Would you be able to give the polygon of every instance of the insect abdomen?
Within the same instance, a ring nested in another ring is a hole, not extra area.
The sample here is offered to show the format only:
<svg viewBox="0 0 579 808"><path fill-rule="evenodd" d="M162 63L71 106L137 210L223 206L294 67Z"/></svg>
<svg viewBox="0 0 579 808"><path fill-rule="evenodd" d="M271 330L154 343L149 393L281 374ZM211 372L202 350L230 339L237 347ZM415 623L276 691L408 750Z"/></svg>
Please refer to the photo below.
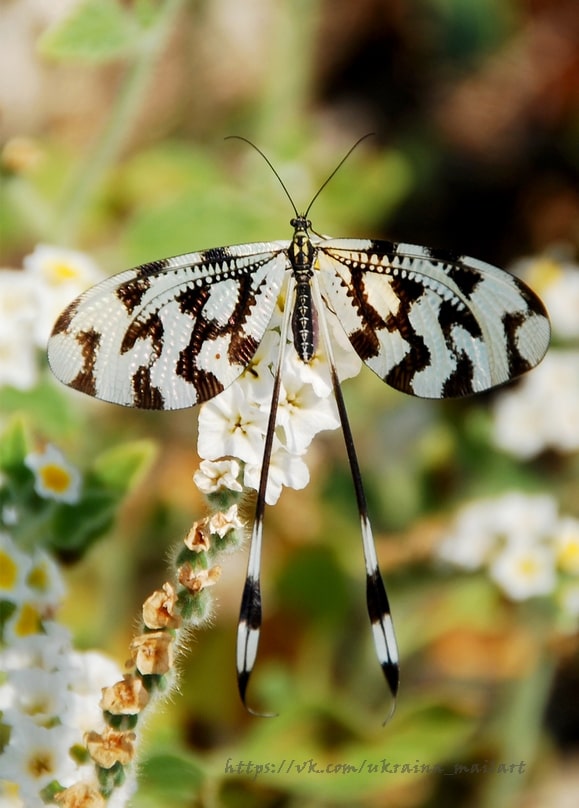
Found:
<svg viewBox="0 0 579 808"><path fill-rule="evenodd" d="M292 316L292 326L294 345L300 359L305 363L309 363L315 351L314 314L311 291L310 278L296 281L295 299Z"/></svg>

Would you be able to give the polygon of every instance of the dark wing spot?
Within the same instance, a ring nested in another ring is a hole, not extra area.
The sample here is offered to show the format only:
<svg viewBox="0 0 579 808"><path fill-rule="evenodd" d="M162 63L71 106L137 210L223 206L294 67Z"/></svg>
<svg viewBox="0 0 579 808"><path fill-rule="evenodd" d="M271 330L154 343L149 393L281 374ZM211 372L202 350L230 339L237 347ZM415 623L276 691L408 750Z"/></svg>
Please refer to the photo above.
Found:
<svg viewBox="0 0 579 808"><path fill-rule="evenodd" d="M60 314L53 327L52 336L60 334L67 331L73 318L77 311L81 302L81 298L78 298L68 305L64 311Z"/></svg>
<svg viewBox="0 0 579 808"><path fill-rule="evenodd" d="M354 349L360 358L365 361L378 355L380 351L380 343L374 331L368 328L361 328L350 334L349 339Z"/></svg>
<svg viewBox="0 0 579 808"><path fill-rule="evenodd" d="M462 352L457 358L457 363L455 369L443 384L440 396L445 398L460 397L466 396L473 393L473 387L474 369L471 358Z"/></svg>
<svg viewBox="0 0 579 808"><path fill-rule="evenodd" d="M163 324L159 317L157 312L153 312L146 320L135 319L126 330L120 347L121 355L133 349L137 340L145 340L150 336L153 347L153 350L156 355L160 354L162 349L164 330Z"/></svg>
<svg viewBox="0 0 579 808"><path fill-rule="evenodd" d="M407 393L414 394L412 382L416 373L429 366L431 359L430 352L421 336L414 332L406 339L410 346L410 351L403 357L401 361L390 370L384 379L385 382L396 389L400 390Z"/></svg>
<svg viewBox="0 0 579 808"><path fill-rule="evenodd" d="M101 337L100 333L95 330L91 330L78 333L75 338L80 346L83 359L83 368L71 382L69 382L69 386L91 396L96 396L96 383L94 375L94 367L98 353Z"/></svg>
<svg viewBox="0 0 579 808"><path fill-rule="evenodd" d="M223 392L224 388L223 384L219 381L215 375L208 371L201 371L195 368L193 375L193 385L197 394L197 404L208 400Z"/></svg>
<svg viewBox="0 0 579 808"><path fill-rule="evenodd" d="M115 291L116 296L124 306L129 316L139 306L144 295L150 287L150 280L145 277L138 277L133 280L127 282L118 287Z"/></svg>
<svg viewBox="0 0 579 808"><path fill-rule="evenodd" d="M134 373L132 379L133 399L133 403L136 408L147 409L160 410L164 409L164 399L160 389L151 384L150 372L150 368L142 366Z"/></svg>
<svg viewBox="0 0 579 808"><path fill-rule="evenodd" d="M502 322L507 340L507 350L509 365L509 375L513 377L518 376L527 371L533 366L529 361L522 357L517 347L517 331L527 318L526 314L522 312L507 312L503 315Z"/></svg>

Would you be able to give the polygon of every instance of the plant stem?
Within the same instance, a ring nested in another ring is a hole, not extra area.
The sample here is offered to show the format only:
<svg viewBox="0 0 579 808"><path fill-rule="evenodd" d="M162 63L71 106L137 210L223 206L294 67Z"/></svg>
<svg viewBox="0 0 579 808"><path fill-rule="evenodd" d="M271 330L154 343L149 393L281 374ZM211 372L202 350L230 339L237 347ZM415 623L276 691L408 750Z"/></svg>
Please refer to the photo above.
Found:
<svg viewBox="0 0 579 808"><path fill-rule="evenodd" d="M147 33L142 35L134 62L128 69L107 124L90 152L71 181L69 189L65 192L62 208L57 212L53 238L58 243L74 243L83 215L108 169L117 159L134 124L135 118L141 105L156 60L170 33L175 16L185 0L166 0L153 27Z"/></svg>

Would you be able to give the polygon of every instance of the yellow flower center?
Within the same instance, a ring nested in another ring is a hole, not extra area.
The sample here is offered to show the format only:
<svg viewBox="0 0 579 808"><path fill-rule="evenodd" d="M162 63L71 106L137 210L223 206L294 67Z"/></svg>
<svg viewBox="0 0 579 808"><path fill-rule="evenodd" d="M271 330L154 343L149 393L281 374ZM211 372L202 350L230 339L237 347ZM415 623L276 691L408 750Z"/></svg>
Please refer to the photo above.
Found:
<svg viewBox="0 0 579 808"><path fill-rule="evenodd" d="M26 580L28 585L39 592L44 592L48 589L49 581L49 577L47 573L47 570L44 564L39 564L38 566L34 567L28 575Z"/></svg>
<svg viewBox="0 0 579 808"><path fill-rule="evenodd" d="M54 464L47 464L40 469L40 474L44 487L48 490L59 494L63 494L69 489L71 482L71 477L68 471L61 466Z"/></svg>
<svg viewBox="0 0 579 808"><path fill-rule="evenodd" d="M61 283L65 283L71 280L78 278L79 274L78 268L70 264L63 261L52 261L47 268L50 282L57 284Z"/></svg>
<svg viewBox="0 0 579 808"><path fill-rule="evenodd" d="M24 603L14 627L14 632L17 637L24 637L38 633L40 628L40 616L35 607L30 604Z"/></svg>
<svg viewBox="0 0 579 808"><path fill-rule="evenodd" d="M523 576L531 578L536 575L539 569L539 565L535 559L530 557L520 559L519 566L519 570Z"/></svg>
<svg viewBox="0 0 579 808"><path fill-rule="evenodd" d="M52 754L46 750L41 752L38 752L28 760L27 769L32 778L39 778L54 771L55 769L55 763Z"/></svg>
<svg viewBox="0 0 579 808"><path fill-rule="evenodd" d="M9 590L13 590L17 577L17 565L9 554L3 551L0 551L0 589Z"/></svg>

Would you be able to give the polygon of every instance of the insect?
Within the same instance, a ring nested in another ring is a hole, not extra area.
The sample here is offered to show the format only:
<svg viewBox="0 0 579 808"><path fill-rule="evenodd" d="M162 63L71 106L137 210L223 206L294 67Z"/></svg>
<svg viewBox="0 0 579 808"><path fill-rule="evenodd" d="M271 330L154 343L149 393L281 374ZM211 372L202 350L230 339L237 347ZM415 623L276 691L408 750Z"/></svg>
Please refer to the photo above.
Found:
<svg viewBox="0 0 579 808"><path fill-rule="evenodd" d="M413 245L373 239L335 239L316 236L308 216L314 200L358 144L353 146L319 189L302 216L269 159L258 150L275 173L294 210L292 239L213 248L146 263L103 281L74 300L56 321L48 346L49 365L62 382L89 395L121 405L162 410L186 408L213 398L236 380L251 361L267 329L281 292L292 305L285 306L279 353L274 366L274 378L237 637L237 674L241 699L246 705L246 690L257 653L261 621L260 562L266 492L280 390L282 360L290 329L299 360L310 363L320 343L328 358L332 383L350 467L360 520L366 576L366 599L376 653L395 704L399 683L398 652L388 598L379 569L358 460L335 365L325 314L326 308L335 313L356 353L384 382L407 394L428 398L464 396L486 390L528 371L542 359L549 344L550 326L543 304L525 284L506 272L475 259Z"/></svg>

